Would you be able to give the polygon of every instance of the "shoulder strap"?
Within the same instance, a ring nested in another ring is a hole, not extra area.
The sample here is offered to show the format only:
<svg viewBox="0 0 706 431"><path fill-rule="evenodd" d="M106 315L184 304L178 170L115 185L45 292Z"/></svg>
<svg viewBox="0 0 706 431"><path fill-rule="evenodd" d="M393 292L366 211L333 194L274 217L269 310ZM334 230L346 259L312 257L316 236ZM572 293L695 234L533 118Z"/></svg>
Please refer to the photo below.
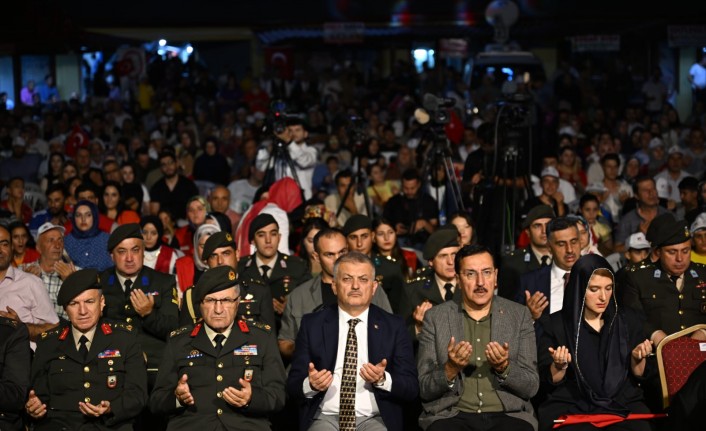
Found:
<svg viewBox="0 0 706 431"><path fill-rule="evenodd" d="M191 318L195 324L196 320L195 312L192 300L192 288L190 288L185 291L184 296L185 294L185 301L187 305L188 311Z"/></svg>

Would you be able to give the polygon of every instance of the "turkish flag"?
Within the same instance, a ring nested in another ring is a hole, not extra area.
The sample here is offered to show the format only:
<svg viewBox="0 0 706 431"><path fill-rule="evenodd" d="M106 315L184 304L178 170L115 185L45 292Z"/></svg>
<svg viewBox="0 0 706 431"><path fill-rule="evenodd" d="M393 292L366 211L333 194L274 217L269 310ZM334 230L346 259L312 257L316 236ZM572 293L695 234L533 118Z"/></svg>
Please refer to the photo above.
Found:
<svg viewBox="0 0 706 431"><path fill-rule="evenodd" d="M613 414L576 414L559 416L559 419L555 420L554 429L567 425L572 425L580 423L589 423L594 426L600 428L606 427L626 420L649 420L657 418L662 418L668 415L661 413L659 414L630 414L626 417Z"/></svg>
<svg viewBox="0 0 706 431"><path fill-rule="evenodd" d="M450 115L449 122L445 126L445 132L448 138L453 144L458 145L462 140L464 132L464 128L462 122L454 110L450 110Z"/></svg>
<svg viewBox="0 0 706 431"><path fill-rule="evenodd" d="M78 148L87 147L89 143L90 139L89 135L84 131L77 122L73 127L71 132L68 136L65 143L66 147L66 153L69 157L74 158L76 154Z"/></svg>

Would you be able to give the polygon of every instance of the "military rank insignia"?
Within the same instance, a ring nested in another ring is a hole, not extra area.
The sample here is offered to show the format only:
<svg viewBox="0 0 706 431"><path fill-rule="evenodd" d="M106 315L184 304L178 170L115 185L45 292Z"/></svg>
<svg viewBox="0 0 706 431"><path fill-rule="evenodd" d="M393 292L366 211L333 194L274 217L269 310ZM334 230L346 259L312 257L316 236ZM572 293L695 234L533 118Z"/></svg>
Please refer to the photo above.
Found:
<svg viewBox="0 0 706 431"><path fill-rule="evenodd" d="M253 378L254 370L249 368L244 370L243 379L248 382L251 382Z"/></svg>
<svg viewBox="0 0 706 431"><path fill-rule="evenodd" d="M239 320L238 323L239 329L244 333L249 333L250 331L246 321L244 320Z"/></svg>
<svg viewBox="0 0 706 431"><path fill-rule="evenodd" d="M117 376L115 375L108 375L107 378L107 387L111 389L113 389L117 387Z"/></svg>
<svg viewBox="0 0 706 431"><path fill-rule="evenodd" d="M189 355L185 358L187 359L191 359L201 357L204 355L198 350L194 349L195 350L190 351Z"/></svg>
<svg viewBox="0 0 706 431"><path fill-rule="evenodd" d="M230 271L228 275L229 280L232 281L236 279L236 276L234 271Z"/></svg>

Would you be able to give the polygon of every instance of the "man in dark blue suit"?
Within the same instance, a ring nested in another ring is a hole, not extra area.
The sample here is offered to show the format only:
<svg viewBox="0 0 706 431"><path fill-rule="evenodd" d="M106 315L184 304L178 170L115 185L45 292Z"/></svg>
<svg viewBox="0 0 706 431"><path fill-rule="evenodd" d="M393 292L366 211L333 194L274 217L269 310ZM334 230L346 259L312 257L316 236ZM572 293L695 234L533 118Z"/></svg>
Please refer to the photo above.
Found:
<svg viewBox="0 0 706 431"><path fill-rule="evenodd" d="M522 275L520 279L520 288L516 296L515 301L527 306L534 320L539 319L542 314L549 314L560 310L563 302L563 291L571 269L575 262L580 256L580 247L576 220L568 217L559 217L550 221L546 228L548 242L552 257L552 264Z"/></svg>
<svg viewBox="0 0 706 431"><path fill-rule="evenodd" d="M388 313L371 303L377 285L372 261L365 254L351 252L339 258L334 267L334 279L332 285L337 297L337 304L303 317L287 383L287 390L290 396L300 401L300 430L361 430L370 431L403 429L403 403L417 398L419 387L411 340L401 317Z"/></svg>

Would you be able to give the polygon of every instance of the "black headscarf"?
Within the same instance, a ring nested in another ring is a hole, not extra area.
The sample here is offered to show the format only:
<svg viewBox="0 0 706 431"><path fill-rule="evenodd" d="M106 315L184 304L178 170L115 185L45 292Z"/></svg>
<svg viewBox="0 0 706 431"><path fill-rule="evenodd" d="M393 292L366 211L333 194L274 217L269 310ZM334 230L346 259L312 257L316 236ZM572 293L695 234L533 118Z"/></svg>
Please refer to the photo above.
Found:
<svg viewBox="0 0 706 431"><path fill-rule="evenodd" d="M158 216L148 215L141 218L140 225L143 230L146 224L152 224L157 231L158 237L157 241L154 247L150 248L145 247L145 251L153 251L158 249L165 243L163 242L164 230L163 225L160 218Z"/></svg>
<svg viewBox="0 0 706 431"><path fill-rule="evenodd" d="M628 374L629 364L628 330L627 325L619 312L614 292L602 317L604 324L598 335L600 341L598 354L589 348L590 344L585 340L594 330L584 321L585 295L590 279L599 268L609 272L611 278L615 279L610 264L602 257L593 253L580 257L571 270L570 277L564 293L563 306L561 313L564 327L569 343L569 347L572 358L572 364L580 390L584 395L584 401L590 405L584 407L589 412L597 407L608 412L625 416L630 412L626 407L613 400L624 384ZM598 355L598 362L594 361Z"/></svg>

